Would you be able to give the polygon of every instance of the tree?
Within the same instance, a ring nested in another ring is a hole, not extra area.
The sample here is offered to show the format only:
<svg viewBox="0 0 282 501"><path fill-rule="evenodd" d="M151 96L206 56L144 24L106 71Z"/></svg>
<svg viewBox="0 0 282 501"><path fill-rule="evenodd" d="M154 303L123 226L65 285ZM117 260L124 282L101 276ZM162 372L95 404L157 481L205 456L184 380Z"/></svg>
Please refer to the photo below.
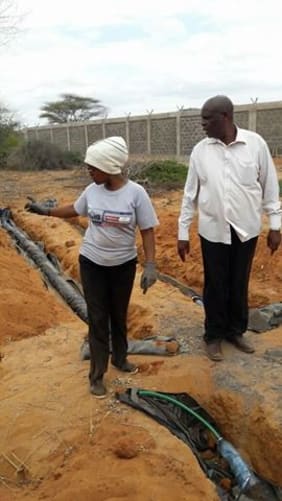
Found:
<svg viewBox="0 0 282 501"><path fill-rule="evenodd" d="M16 11L16 5L14 0L0 0L0 45L6 45L12 36L13 37L18 31L17 24L18 26L19 18Z"/></svg>
<svg viewBox="0 0 282 501"><path fill-rule="evenodd" d="M14 120L13 116L6 107L0 104L0 167L6 167L7 159L11 151L19 144L20 140L20 134L18 130L19 124Z"/></svg>
<svg viewBox="0 0 282 501"><path fill-rule="evenodd" d="M82 121L90 120L91 118L105 114L106 110L105 106L102 105L99 100L92 98L82 97L74 94L66 93L60 95L61 99L53 102L48 102L40 109L44 112L40 114L40 118L47 118L50 123L62 123Z"/></svg>

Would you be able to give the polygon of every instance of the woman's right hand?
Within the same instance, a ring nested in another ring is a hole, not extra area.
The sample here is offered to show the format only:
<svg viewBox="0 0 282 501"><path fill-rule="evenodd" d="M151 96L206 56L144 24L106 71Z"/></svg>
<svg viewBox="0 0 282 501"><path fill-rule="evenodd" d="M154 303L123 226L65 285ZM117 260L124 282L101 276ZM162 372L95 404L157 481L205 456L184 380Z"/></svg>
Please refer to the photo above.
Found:
<svg viewBox="0 0 282 501"><path fill-rule="evenodd" d="M28 202L25 206L25 210L26 210L29 212L35 213L41 215L49 216L50 214L50 207L44 206L44 204L42 204L35 202Z"/></svg>

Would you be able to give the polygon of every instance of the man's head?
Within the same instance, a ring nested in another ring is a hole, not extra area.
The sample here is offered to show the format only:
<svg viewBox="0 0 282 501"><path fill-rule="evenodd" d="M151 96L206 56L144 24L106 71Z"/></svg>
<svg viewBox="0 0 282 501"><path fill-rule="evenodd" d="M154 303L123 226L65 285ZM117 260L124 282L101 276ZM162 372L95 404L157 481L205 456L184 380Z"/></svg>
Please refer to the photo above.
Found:
<svg viewBox="0 0 282 501"><path fill-rule="evenodd" d="M212 137L221 140L225 142L226 137L233 133L234 133L233 114L233 104L231 100L226 96L218 95L207 100L204 104L201 111L202 125L208 137Z"/></svg>

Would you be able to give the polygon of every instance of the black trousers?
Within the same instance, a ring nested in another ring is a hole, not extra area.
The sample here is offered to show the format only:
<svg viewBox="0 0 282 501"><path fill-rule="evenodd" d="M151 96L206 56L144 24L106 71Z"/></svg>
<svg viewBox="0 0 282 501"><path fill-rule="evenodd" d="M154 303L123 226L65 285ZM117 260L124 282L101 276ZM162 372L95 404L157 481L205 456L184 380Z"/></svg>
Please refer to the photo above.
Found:
<svg viewBox="0 0 282 501"><path fill-rule="evenodd" d="M207 343L214 341L216 339L229 339L233 336L241 335L247 330L248 320L248 289L250 273L257 242L257 237L251 239L245 242L241 242L233 228L231 226L231 233L232 241L231 245L227 244L211 242L201 237L201 242L204 270L204 284L203 299L205 311L205 333L204 338Z"/></svg>
<svg viewBox="0 0 282 501"><path fill-rule="evenodd" d="M112 352L112 363L117 366L121 366L125 362L127 354L127 311L135 277L137 260L136 258L118 266L107 267L98 265L81 255L79 257L81 280L88 311L89 329L90 363L90 370L89 377L91 383L101 378L107 370L110 350L109 338L111 332Z"/></svg>

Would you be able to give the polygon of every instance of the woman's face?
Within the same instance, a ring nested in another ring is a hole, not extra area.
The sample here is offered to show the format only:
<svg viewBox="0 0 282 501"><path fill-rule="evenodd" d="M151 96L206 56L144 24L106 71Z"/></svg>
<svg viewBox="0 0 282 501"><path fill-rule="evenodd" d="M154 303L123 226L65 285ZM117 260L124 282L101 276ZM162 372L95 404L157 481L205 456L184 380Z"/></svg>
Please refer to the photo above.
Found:
<svg viewBox="0 0 282 501"><path fill-rule="evenodd" d="M89 174L93 181L98 185L106 183L106 182L108 178L108 174L102 171L95 167L88 164L86 164Z"/></svg>

